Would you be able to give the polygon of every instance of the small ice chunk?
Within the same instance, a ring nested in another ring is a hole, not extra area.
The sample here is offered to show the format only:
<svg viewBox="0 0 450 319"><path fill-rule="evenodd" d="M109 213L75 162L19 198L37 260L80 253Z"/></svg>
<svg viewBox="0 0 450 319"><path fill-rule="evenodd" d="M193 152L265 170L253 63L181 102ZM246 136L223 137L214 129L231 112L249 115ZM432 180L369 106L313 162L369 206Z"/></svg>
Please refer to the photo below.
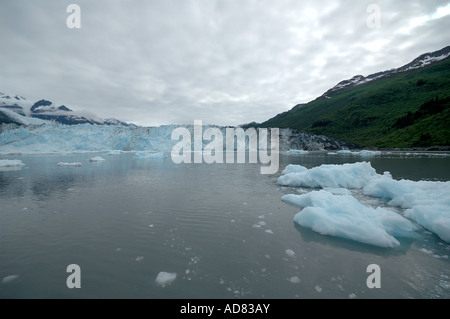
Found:
<svg viewBox="0 0 450 319"><path fill-rule="evenodd" d="M18 275L10 275L5 277L4 277L1 282L2 284L6 284L11 282L18 278L20 276Z"/></svg>
<svg viewBox="0 0 450 319"><path fill-rule="evenodd" d="M285 252L287 256L288 255L289 257L293 257L295 256L295 252L293 250L289 249L288 248Z"/></svg>
<svg viewBox="0 0 450 319"><path fill-rule="evenodd" d="M300 283L300 278L297 276L292 276L294 277L290 277L289 280L290 282L296 284Z"/></svg>
<svg viewBox="0 0 450 319"><path fill-rule="evenodd" d="M143 256L138 256L136 259L137 262L139 262L145 259L144 258Z"/></svg>
<svg viewBox="0 0 450 319"><path fill-rule="evenodd" d="M259 224L258 225L262 226L266 226L266 222L262 221L261 221L257 223Z"/></svg>
<svg viewBox="0 0 450 319"><path fill-rule="evenodd" d="M317 286L316 284L315 289L318 293L321 293L322 292L322 288L318 285Z"/></svg>
<svg viewBox="0 0 450 319"><path fill-rule="evenodd" d="M155 153L145 152L137 152L134 156L134 158L139 159L161 159L165 157L164 153L162 152Z"/></svg>
<svg viewBox="0 0 450 319"><path fill-rule="evenodd" d="M305 155L309 153L308 151L303 150L289 149L291 150L287 151L287 154L292 155Z"/></svg>
<svg viewBox="0 0 450 319"><path fill-rule="evenodd" d="M433 251L425 249L426 248L421 248L420 251L424 252L426 254L431 254L429 255L433 254Z"/></svg>
<svg viewBox="0 0 450 319"><path fill-rule="evenodd" d="M351 299L353 299L357 298L357 295L353 293L351 293L351 295L350 293L348 297Z"/></svg>
<svg viewBox="0 0 450 319"><path fill-rule="evenodd" d="M265 231L265 232L270 234L274 234L272 230L268 229L266 230Z"/></svg>
<svg viewBox="0 0 450 319"><path fill-rule="evenodd" d="M108 152L107 155L119 155L123 152L120 150L112 150Z"/></svg>
<svg viewBox="0 0 450 319"><path fill-rule="evenodd" d="M163 271L158 274L155 281L158 286L164 287L171 284L175 279L176 279L177 275L176 273L172 273L164 272Z"/></svg>
<svg viewBox="0 0 450 319"><path fill-rule="evenodd" d="M90 160L88 161L93 162L102 162L106 160L99 156L95 156L97 157L90 158Z"/></svg>
<svg viewBox="0 0 450 319"><path fill-rule="evenodd" d="M24 166L25 164L20 160L0 160L0 167L9 167Z"/></svg>
<svg viewBox="0 0 450 319"><path fill-rule="evenodd" d="M358 153L361 156L366 157L377 156L381 155L381 152L379 151L375 151L363 150Z"/></svg>
<svg viewBox="0 0 450 319"><path fill-rule="evenodd" d="M56 165L66 167L81 167L82 165L82 163L78 162L60 162Z"/></svg>
<svg viewBox="0 0 450 319"><path fill-rule="evenodd" d="M354 153L349 150L341 150L337 152L337 154L344 155L349 155Z"/></svg>

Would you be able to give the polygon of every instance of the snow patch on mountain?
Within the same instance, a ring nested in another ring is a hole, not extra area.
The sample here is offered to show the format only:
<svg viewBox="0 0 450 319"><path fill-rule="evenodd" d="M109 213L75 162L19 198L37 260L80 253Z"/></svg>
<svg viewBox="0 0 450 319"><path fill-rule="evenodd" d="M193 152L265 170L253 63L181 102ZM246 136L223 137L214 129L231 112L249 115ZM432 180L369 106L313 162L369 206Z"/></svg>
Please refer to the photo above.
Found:
<svg viewBox="0 0 450 319"><path fill-rule="evenodd" d="M399 68L396 68L389 70L372 74L366 77L361 75L354 76L350 79L342 81L332 88L325 93L324 93L323 97L328 98L334 93L343 89L348 88L356 87L369 82L395 74L421 68L427 66L445 59L450 56L450 45L440 50L424 54L415 59L411 62Z"/></svg>

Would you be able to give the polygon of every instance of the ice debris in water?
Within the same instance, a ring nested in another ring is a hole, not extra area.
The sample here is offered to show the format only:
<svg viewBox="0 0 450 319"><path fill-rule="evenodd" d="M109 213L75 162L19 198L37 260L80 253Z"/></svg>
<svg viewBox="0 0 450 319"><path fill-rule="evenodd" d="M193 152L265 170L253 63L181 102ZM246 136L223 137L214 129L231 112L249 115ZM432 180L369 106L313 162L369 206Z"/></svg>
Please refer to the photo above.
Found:
<svg viewBox="0 0 450 319"><path fill-rule="evenodd" d="M290 278L289 277L289 281L292 283L296 284L300 283L300 278L298 276L294 276Z"/></svg>
<svg viewBox="0 0 450 319"><path fill-rule="evenodd" d="M20 276L16 275L10 275L5 277L1 280L2 285L3 284L6 284L11 282L15 280Z"/></svg>
<svg viewBox="0 0 450 319"><path fill-rule="evenodd" d="M285 252L287 256L288 255L289 257L293 257L295 256L295 252L293 250L289 249L288 248Z"/></svg>
<svg viewBox="0 0 450 319"><path fill-rule="evenodd" d="M394 180L388 171L379 175L368 161L359 163L338 165L324 165L310 169L299 168L300 172L287 173L278 179L278 184L285 186L316 188L332 188L331 192L323 190L302 195L286 195L282 199L304 208L300 213L295 216L295 222L303 226L311 228L320 233L347 238L362 242L384 247L395 247L399 244L395 237L413 236L416 227L406 218L410 219L436 234L443 240L450 243L450 182ZM388 200L388 205L403 208L405 217L381 207L374 208L363 205L349 194L340 196L332 194L345 193L341 191L333 191L337 188L361 189L364 195ZM292 166L289 171L296 170Z"/></svg>
<svg viewBox="0 0 450 319"><path fill-rule="evenodd" d="M136 154L135 152L134 158L139 159L161 159L165 157L164 153L162 152L155 153L147 152L137 152Z"/></svg>
<svg viewBox="0 0 450 319"><path fill-rule="evenodd" d="M70 162L72 163L64 162L60 162L56 165L64 167L81 167L82 165L82 163L78 162Z"/></svg>
<svg viewBox="0 0 450 319"><path fill-rule="evenodd" d="M172 273L164 272L163 271L158 274L155 281L158 286L164 287L171 284L175 279L176 279L177 275L176 273Z"/></svg>
<svg viewBox="0 0 450 319"><path fill-rule="evenodd" d="M93 162L102 162L106 160L102 158L103 157L97 156L92 158L88 161Z"/></svg>
<svg viewBox="0 0 450 319"><path fill-rule="evenodd" d="M300 150L290 149L291 150L287 151L287 154L292 155L304 155L309 153L309 152L304 150Z"/></svg>
<svg viewBox="0 0 450 319"><path fill-rule="evenodd" d="M24 166L25 164L20 160L0 160L0 167L11 167Z"/></svg>

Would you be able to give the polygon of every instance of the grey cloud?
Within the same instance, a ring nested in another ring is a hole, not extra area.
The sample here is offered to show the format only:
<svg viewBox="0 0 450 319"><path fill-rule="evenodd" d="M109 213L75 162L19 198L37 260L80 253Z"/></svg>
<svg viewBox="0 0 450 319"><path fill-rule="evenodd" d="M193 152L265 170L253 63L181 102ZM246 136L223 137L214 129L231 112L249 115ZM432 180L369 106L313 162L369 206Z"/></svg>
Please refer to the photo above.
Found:
<svg viewBox="0 0 450 319"><path fill-rule="evenodd" d="M366 27L367 7L372 1L226 0L76 1L81 7L82 29L70 31L65 25L67 5L75 1L50 1L28 2L5 0L0 2L0 36L2 40L0 82L0 91L26 96L31 99L47 98L75 109L86 109L102 117L114 117L144 125L192 123L194 119L224 125L232 125L253 121L263 121L298 104L312 100L340 81L357 74L367 74L403 65L422 53L439 49L449 44L445 31L449 26L449 16L434 20L411 30L410 34L399 33L413 18L432 14L438 7L446 5L448 1L378 1L382 15L382 28L373 30Z"/></svg>

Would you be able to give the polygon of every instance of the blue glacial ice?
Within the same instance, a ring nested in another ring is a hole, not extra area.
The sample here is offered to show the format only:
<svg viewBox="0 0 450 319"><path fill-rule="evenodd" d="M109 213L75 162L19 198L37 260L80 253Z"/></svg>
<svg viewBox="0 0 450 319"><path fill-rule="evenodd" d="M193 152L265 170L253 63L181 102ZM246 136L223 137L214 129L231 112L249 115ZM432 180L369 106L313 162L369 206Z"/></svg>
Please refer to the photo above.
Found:
<svg viewBox="0 0 450 319"><path fill-rule="evenodd" d="M411 222L416 223L439 236L443 240L450 243L450 182L397 180L393 179L389 172L378 174L368 161L354 164L332 165L324 165L310 169L292 166L287 169L285 174L277 180L280 185L297 187L314 188L322 190L301 195L286 195L282 199L303 208L294 218L295 222L323 234L342 237L382 247L394 247L399 244L395 237L413 236L416 228ZM388 205L402 209L404 216L383 207L372 208L361 203L348 192L341 189L360 189L364 195L388 200Z"/></svg>

